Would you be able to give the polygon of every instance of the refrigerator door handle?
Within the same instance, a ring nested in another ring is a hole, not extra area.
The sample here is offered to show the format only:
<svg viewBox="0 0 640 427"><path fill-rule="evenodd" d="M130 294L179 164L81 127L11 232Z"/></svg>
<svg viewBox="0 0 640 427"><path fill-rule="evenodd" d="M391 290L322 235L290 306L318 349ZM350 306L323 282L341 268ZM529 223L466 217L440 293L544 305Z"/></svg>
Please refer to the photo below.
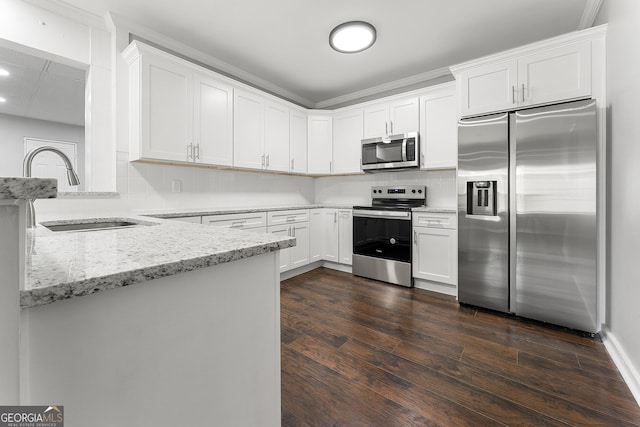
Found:
<svg viewBox="0 0 640 427"><path fill-rule="evenodd" d="M517 261L517 243L516 238L517 234L516 215L517 204L516 197L516 146L517 142L516 137L516 126L515 113L509 114L509 139L508 192L509 232L509 279L510 283L509 296L509 312L516 313L517 307L516 267Z"/></svg>

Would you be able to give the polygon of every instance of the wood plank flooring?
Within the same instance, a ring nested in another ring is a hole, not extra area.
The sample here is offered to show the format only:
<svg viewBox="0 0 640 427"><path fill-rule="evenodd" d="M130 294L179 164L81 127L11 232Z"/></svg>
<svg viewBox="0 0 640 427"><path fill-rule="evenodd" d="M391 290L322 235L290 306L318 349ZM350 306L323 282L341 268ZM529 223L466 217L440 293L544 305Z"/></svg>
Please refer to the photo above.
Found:
<svg viewBox="0 0 640 427"><path fill-rule="evenodd" d="M282 426L568 426L640 426L640 409L600 341L537 323L461 306L454 299L418 289L410 289L365 279L323 268L281 282Z"/></svg>

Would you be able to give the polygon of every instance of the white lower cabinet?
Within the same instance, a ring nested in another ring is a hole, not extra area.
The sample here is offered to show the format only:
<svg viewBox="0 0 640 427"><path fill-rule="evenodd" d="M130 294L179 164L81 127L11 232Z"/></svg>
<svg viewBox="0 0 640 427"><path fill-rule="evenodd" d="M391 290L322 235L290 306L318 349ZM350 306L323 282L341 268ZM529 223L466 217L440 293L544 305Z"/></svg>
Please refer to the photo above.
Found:
<svg viewBox="0 0 640 427"><path fill-rule="evenodd" d="M323 246L324 224L324 209L312 209L310 212L310 246L309 261L312 262L321 261L323 258Z"/></svg>
<svg viewBox="0 0 640 427"><path fill-rule="evenodd" d="M413 278L449 285L449 292L446 287L439 288L437 285L430 289L455 294L457 282L457 243L456 214L425 213L414 213L414 223L413 231L414 235L413 266Z"/></svg>
<svg viewBox="0 0 640 427"><path fill-rule="evenodd" d="M202 216L202 224L226 228L230 228L242 230L254 230L252 231L267 233L267 216L266 212L257 212L255 213L227 214Z"/></svg>
<svg viewBox="0 0 640 427"><path fill-rule="evenodd" d="M275 211L267 213L267 232L281 236L296 237L296 246L289 248L280 251L280 272L284 272L309 264L310 255L310 233L309 210L287 210L283 211Z"/></svg>
<svg viewBox="0 0 640 427"><path fill-rule="evenodd" d="M352 209L346 209L344 210L338 210L338 216L339 220L338 227L339 229L338 234L339 246L338 251L340 263L350 265L352 264L353 244L353 230Z"/></svg>
<svg viewBox="0 0 640 427"><path fill-rule="evenodd" d="M312 254L311 256L313 261L323 260L348 265L352 265L352 243L353 239L352 232L352 209L339 209L323 208L314 210L312 214L312 236L311 240Z"/></svg>

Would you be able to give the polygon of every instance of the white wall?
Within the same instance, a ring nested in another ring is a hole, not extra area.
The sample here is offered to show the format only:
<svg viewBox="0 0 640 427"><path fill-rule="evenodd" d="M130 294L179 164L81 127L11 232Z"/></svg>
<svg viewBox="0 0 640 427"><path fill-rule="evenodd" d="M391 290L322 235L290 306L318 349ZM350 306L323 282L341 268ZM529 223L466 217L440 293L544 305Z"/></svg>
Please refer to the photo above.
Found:
<svg viewBox="0 0 640 427"><path fill-rule="evenodd" d="M77 172L81 179L80 191L84 191L84 151L84 127L57 123L3 114L0 114L0 153L0 175L18 177L23 175L24 143L24 137L58 140L77 143Z"/></svg>
<svg viewBox="0 0 640 427"><path fill-rule="evenodd" d="M608 22L607 51L608 145L609 231L608 235L609 245L608 303L606 325L609 342L619 354L618 366L627 371L626 379L640 402L640 310L637 305L640 300L640 283L638 279L636 265L640 257L640 224L638 220L640 209L640 168L637 163L640 158L640 108L638 97L640 90L640 2L636 0L607 0L596 22Z"/></svg>
<svg viewBox="0 0 640 427"><path fill-rule="evenodd" d="M440 171L405 171L380 173L351 176L324 177L315 179L316 203L366 205L371 203L371 187L375 185L427 185L427 205L433 207L444 207L453 208L457 207L456 194L456 175L455 170L444 170Z"/></svg>

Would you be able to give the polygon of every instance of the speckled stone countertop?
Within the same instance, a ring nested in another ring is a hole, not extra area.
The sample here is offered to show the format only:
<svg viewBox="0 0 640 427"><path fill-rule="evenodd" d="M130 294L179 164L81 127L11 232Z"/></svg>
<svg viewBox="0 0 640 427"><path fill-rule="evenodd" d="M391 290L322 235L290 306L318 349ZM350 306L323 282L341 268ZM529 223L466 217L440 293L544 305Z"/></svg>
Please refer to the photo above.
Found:
<svg viewBox="0 0 640 427"><path fill-rule="evenodd" d="M2 177L0 177L0 199L44 199L57 197L57 179L41 178Z"/></svg>
<svg viewBox="0 0 640 427"><path fill-rule="evenodd" d="M66 232L53 232L42 226L27 231L27 253L25 289L21 290L20 299L21 308L28 308L103 291L258 255L295 246L295 238L194 224L137 217L116 218L152 225L145 225L129 228ZM56 223L73 223L75 220L44 222L47 226ZM105 220L97 218L92 221Z"/></svg>
<svg viewBox="0 0 640 427"><path fill-rule="evenodd" d="M442 207L422 207L418 208L414 208L413 207L412 212L420 212L435 213L452 214L456 214L457 212L458 211L454 208Z"/></svg>
<svg viewBox="0 0 640 427"><path fill-rule="evenodd" d="M170 210L156 211L155 212L149 211L137 214L157 218L166 218L166 219L182 217L216 215L249 213L273 211L323 208L342 209L351 209L354 205L320 204L312 205L294 205L284 206L262 207L225 208L197 209Z"/></svg>

